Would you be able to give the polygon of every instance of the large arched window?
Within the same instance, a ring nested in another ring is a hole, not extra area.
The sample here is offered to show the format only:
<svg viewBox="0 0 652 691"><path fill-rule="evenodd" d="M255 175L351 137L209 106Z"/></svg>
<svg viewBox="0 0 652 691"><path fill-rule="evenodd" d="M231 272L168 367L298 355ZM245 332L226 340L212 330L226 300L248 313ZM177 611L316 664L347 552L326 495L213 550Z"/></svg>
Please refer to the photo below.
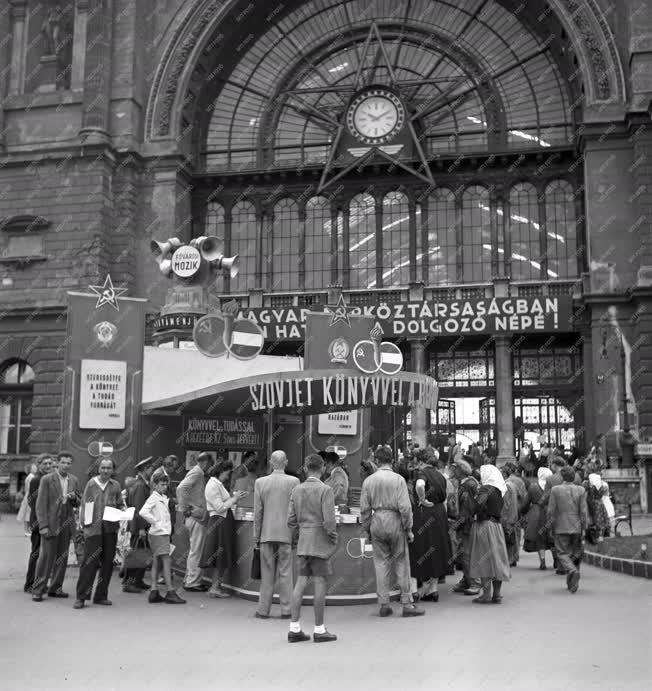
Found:
<svg viewBox="0 0 652 691"><path fill-rule="evenodd" d="M523 280L540 279L542 270L541 247L541 226L539 220L538 202L536 188L530 183L521 183L516 185L511 189L509 197L509 205L510 213L509 226L511 249L511 277L515 280Z"/></svg>
<svg viewBox="0 0 652 691"><path fill-rule="evenodd" d="M382 235L383 257L382 270L383 286L407 286L410 281L410 207L407 196L400 192L390 192L383 198L383 231Z"/></svg>
<svg viewBox="0 0 652 691"><path fill-rule="evenodd" d="M309 199L306 205L305 238L305 288L309 290L326 288L331 282L332 239L333 235L332 220L329 200L323 197L314 197Z"/></svg>
<svg viewBox="0 0 652 691"><path fill-rule="evenodd" d="M462 201L462 240L463 262L463 283L476 283L487 282L491 279L492 271L492 247L490 197L487 189L479 186L474 186L467 189L464 193Z"/></svg>
<svg viewBox="0 0 652 691"><path fill-rule="evenodd" d="M34 374L34 370L25 362L18 359L4 363L0 368L0 454L29 454L29 439L31 431L31 416Z"/></svg>
<svg viewBox="0 0 652 691"><path fill-rule="evenodd" d="M361 194L354 197L351 201L349 209L349 288L378 288L376 278L376 211L374 198L368 194Z"/></svg>
<svg viewBox="0 0 652 691"><path fill-rule="evenodd" d="M245 292L255 287L256 283L257 230L257 221L255 208L253 204L244 200L234 206L232 212L231 237L231 256L240 255L240 273L235 279L231 279L231 291L236 293Z"/></svg>
<svg viewBox="0 0 652 691"><path fill-rule="evenodd" d="M302 232L299 216L297 203L291 199L284 199L275 204L274 211L272 250L273 260L272 264L273 276L271 287L273 291L292 290L299 290L300 262L300 256Z"/></svg>
<svg viewBox="0 0 652 691"><path fill-rule="evenodd" d="M219 248L222 254L225 254L226 242L225 216L224 209L220 203L212 201L208 203L206 210L206 217L204 235L211 237L217 238Z"/></svg>
<svg viewBox="0 0 652 691"><path fill-rule="evenodd" d="M428 235L428 246L425 250L428 254L428 282L433 285L442 284L451 284L457 282L458 252L457 232L458 227L455 196L451 190L441 188L435 191L429 198Z"/></svg>
<svg viewBox="0 0 652 691"><path fill-rule="evenodd" d="M545 193L546 207L546 236L547 244L548 274L547 278L573 278L578 276L578 249L577 226L575 206L576 201L572 185L564 180L556 180L547 185Z"/></svg>

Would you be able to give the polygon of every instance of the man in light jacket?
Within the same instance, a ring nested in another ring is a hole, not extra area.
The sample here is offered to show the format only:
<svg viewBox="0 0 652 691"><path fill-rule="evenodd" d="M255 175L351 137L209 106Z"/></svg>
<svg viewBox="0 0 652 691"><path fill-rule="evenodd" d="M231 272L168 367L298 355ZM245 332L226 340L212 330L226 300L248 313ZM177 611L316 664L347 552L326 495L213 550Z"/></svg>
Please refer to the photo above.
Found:
<svg viewBox="0 0 652 691"><path fill-rule="evenodd" d="M209 453L200 453L197 459L197 464L190 469L184 478L179 484L176 491L178 510L182 512L185 518L185 526L189 534L189 550L186 565L186 572L184 580L184 590L191 592L206 592L210 587L202 582L202 571L199 566L205 541L207 518L205 491L206 481L205 476L212 464L212 459Z"/></svg>
<svg viewBox="0 0 652 691"><path fill-rule="evenodd" d="M282 619L290 619L290 604L293 585L292 562L292 533L287 524L287 518L292 490L300 484L298 479L285 474L287 457L284 451L274 451L271 456L272 474L256 480L254 488L254 520L253 531L255 544L260 548L261 570L261 580L259 606L255 616L264 619L269 618L275 584L278 579L281 614Z"/></svg>
<svg viewBox="0 0 652 691"><path fill-rule="evenodd" d="M580 578L579 570L583 552L583 537L589 521L586 493L584 488L574 484L575 471L569 466L565 466L560 470L563 484L555 486L551 489L547 512L549 522L553 528L555 546L560 567L565 571L567 578L567 587L571 593L577 592Z"/></svg>

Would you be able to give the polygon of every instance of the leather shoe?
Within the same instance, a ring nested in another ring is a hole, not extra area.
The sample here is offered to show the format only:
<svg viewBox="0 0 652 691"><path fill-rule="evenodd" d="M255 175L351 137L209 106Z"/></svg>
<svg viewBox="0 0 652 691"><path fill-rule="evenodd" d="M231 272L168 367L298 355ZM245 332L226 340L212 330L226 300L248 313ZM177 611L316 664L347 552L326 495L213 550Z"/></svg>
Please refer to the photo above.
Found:
<svg viewBox="0 0 652 691"><path fill-rule="evenodd" d="M142 590L149 590L151 587L151 585L143 581L136 583L136 587Z"/></svg>
<svg viewBox="0 0 652 691"><path fill-rule="evenodd" d="M78 600L80 599L76 600L73 606L74 609L81 609L85 607L85 603L84 600Z"/></svg>
<svg viewBox="0 0 652 691"><path fill-rule="evenodd" d="M572 594L577 592L579 585L580 578L580 574L578 571L574 571L573 573L569 575L568 582L568 588Z"/></svg>
<svg viewBox="0 0 652 691"><path fill-rule="evenodd" d="M138 586L129 584L131 585L127 585L123 586L123 592L133 594L141 594L142 591Z"/></svg>
<svg viewBox="0 0 652 691"><path fill-rule="evenodd" d="M480 590L470 589L466 588L468 589L464 590L464 595L467 596L476 596L479 594Z"/></svg>
<svg viewBox="0 0 652 691"><path fill-rule="evenodd" d="M281 614L281 619L287 620L291 619L291 614Z"/></svg>
<svg viewBox="0 0 652 691"><path fill-rule="evenodd" d="M414 617L421 616L425 615L425 611L419 608L414 605L403 606L402 617Z"/></svg>
<svg viewBox="0 0 652 691"><path fill-rule="evenodd" d="M29 586L25 585L22 592L31 594L32 590L32 586Z"/></svg>
<svg viewBox="0 0 652 691"><path fill-rule="evenodd" d="M451 590L451 592L456 593L463 593L468 589L467 584L463 583L457 583Z"/></svg>
<svg viewBox="0 0 652 691"><path fill-rule="evenodd" d="M153 604L155 603L159 603L163 602L163 597L162 597L157 589L153 590L151 590L148 597L148 602Z"/></svg>
<svg viewBox="0 0 652 691"><path fill-rule="evenodd" d="M295 632L290 631L288 634L288 642L293 643L298 642L309 641L311 636L306 635L303 631Z"/></svg>
<svg viewBox="0 0 652 691"><path fill-rule="evenodd" d="M105 606L111 606L113 602L107 599L95 600L94 598L93 603L93 604Z"/></svg>
<svg viewBox="0 0 652 691"><path fill-rule="evenodd" d="M492 601L493 604L501 604L502 602L502 596L493 596L491 601Z"/></svg>
<svg viewBox="0 0 652 691"><path fill-rule="evenodd" d="M48 597L57 598L68 598L69 594L62 591L57 591L59 592L48 592Z"/></svg>
<svg viewBox="0 0 652 691"><path fill-rule="evenodd" d="M255 612L254 618L264 619L268 619L271 617L268 615L262 614L258 612Z"/></svg>
<svg viewBox="0 0 652 691"><path fill-rule="evenodd" d="M200 593L206 592L209 590L209 586L201 585L197 586L185 586L183 587L184 591L189 592L202 592Z"/></svg>
<svg viewBox="0 0 652 691"><path fill-rule="evenodd" d="M337 636L327 631L324 633L313 633L313 641L316 643L337 641Z"/></svg>
<svg viewBox="0 0 652 691"><path fill-rule="evenodd" d="M388 605L381 605L379 613L379 616L382 618L390 616L393 614L393 609Z"/></svg>
<svg viewBox="0 0 652 691"><path fill-rule="evenodd" d="M170 604L186 604L186 601L177 594L176 591L172 590L167 592L165 598L163 598L163 602Z"/></svg>
<svg viewBox="0 0 652 691"><path fill-rule="evenodd" d="M421 601L432 602L438 602L439 600L439 594L440 593L436 592L435 593L431 593L421 598Z"/></svg>
<svg viewBox="0 0 652 691"><path fill-rule="evenodd" d="M35 594L32 596L32 600L35 602L42 602L43 600L43 596L39 594Z"/></svg>
<svg viewBox="0 0 652 691"><path fill-rule="evenodd" d="M482 596L473 599L471 603L480 604L491 604L492 602L492 598L487 596L482 595Z"/></svg>

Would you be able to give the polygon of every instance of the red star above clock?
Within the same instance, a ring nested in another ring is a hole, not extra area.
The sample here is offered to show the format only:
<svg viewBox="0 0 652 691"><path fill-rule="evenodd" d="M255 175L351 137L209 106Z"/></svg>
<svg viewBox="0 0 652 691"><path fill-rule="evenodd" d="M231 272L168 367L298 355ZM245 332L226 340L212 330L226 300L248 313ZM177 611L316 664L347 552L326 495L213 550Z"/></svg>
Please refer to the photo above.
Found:
<svg viewBox="0 0 652 691"><path fill-rule="evenodd" d="M293 89L285 93L296 102L293 108L304 111L314 122L331 134L331 146L319 185L318 193L353 170L373 161L388 162L418 177L431 185L435 185L426 155L416 128L423 113L432 110L432 103L421 110L410 108L409 95L421 82L401 80L397 76L377 25L373 23L359 55L358 69L353 83L316 88ZM342 106L328 112L315 107L308 101L315 93L327 91L338 95ZM384 70L389 78L377 84L377 74ZM428 82L449 80L427 79Z"/></svg>

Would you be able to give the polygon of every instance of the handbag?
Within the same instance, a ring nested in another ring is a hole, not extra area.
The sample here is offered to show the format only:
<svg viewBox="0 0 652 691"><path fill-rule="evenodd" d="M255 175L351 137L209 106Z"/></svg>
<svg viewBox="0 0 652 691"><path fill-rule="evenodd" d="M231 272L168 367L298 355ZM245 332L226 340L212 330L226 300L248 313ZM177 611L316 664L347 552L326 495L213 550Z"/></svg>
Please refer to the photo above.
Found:
<svg viewBox="0 0 652 691"><path fill-rule="evenodd" d="M251 571L250 575L252 580L261 580L261 572L260 549L254 547L252 556Z"/></svg>
<svg viewBox="0 0 652 691"><path fill-rule="evenodd" d="M151 567L153 560L152 552L147 545L145 538L138 537L133 548L126 552L124 560L124 569L148 569Z"/></svg>

